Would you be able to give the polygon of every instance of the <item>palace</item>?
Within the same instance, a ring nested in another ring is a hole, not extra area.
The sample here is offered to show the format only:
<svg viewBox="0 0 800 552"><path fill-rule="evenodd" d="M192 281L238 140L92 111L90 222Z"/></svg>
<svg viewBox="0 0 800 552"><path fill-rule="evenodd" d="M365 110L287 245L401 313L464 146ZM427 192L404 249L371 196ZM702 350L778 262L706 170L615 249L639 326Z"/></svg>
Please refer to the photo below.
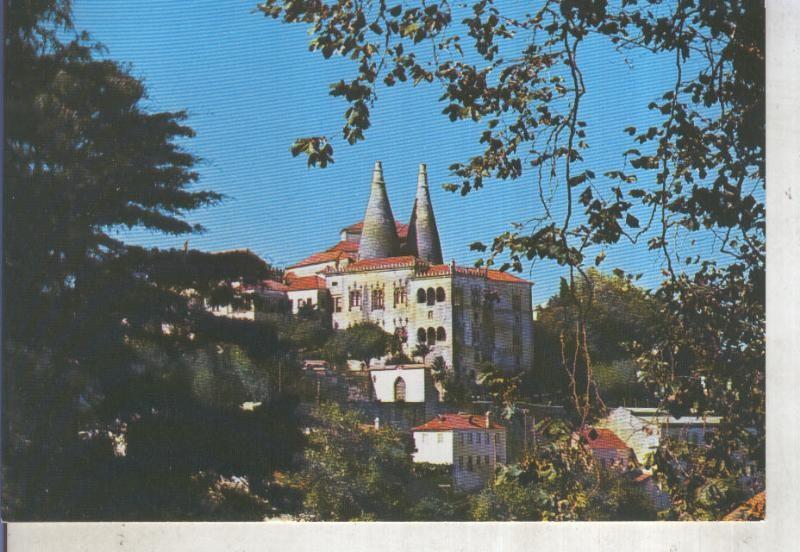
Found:
<svg viewBox="0 0 800 552"><path fill-rule="evenodd" d="M293 313L305 305L318 305L324 296L330 303L334 328L343 329L361 322L370 321L399 336L405 354L412 357L417 344L425 345L430 352L424 357L428 364L440 356L449 369L461 374L474 374L481 362L488 361L504 371L516 371L532 368L533 327L531 283L508 273L490 269L457 266L454 261L444 264L439 234L429 192L426 165L420 165L415 201L408 226L395 221L386 190L381 163L377 161L373 171L370 195L363 221L342 229L338 243L287 268L286 291ZM372 366L381 367L386 359L378 359Z"/></svg>

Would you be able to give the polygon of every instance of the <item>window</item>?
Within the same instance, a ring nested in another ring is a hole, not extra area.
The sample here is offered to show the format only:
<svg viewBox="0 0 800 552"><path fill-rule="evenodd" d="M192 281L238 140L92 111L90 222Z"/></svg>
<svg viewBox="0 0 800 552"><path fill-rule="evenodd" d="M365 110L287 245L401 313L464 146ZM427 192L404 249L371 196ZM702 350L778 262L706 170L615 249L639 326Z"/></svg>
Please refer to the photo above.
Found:
<svg viewBox="0 0 800 552"><path fill-rule="evenodd" d="M442 327L438 327L436 331L436 337L437 341L445 341L446 339L446 330Z"/></svg>
<svg viewBox="0 0 800 552"><path fill-rule="evenodd" d="M495 458L495 462L497 463L501 463L501 460L500 455L496 455Z"/></svg>
<svg viewBox="0 0 800 552"><path fill-rule="evenodd" d="M426 443L427 441L427 437L428 437L427 433L422 433L422 443Z"/></svg>
<svg viewBox="0 0 800 552"><path fill-rule="evenodd" d="M425 289L421 288L417 290L417 302L420 303L425 303L426 301L426 293Z"/></svg>
<svg viewBox="0 0 800 552"><path fill-rule="evenodd" d="M376 289L371 291L371 310L379 310L384 309L384 291L381 289Z"/></svg>
<svg viewBox="0 0 800 552"><path fill-rule="evenodd" d="M490 463L490 456L488 455L486 455L484 456L485 464L488 466Z"/></svg>
<svg viewBox="0 0 800 552"><path fill-rule="evenodd" d="M520 295L515 293L512 297L512 307L513 311L517 312L521 311L522 300Z"/></svg>
<svg viewBox="0 0 800 552"><path fill-rule="evenodd" d="M427 303L429 305L434 305L435 303L435 292L433 288L432 287L427 289L426 293Z"/></svg>
<svg viewBox="0 0 800 552"><path fill-rule="evenodd" d="M461 306L463 302L463 292L462 288L458 287L453 287L453 306Z"/></svg>
<svg viewBox="0 0 800 552"><path fill-rule="evenodd" d="M467 470L472 471L473 467L472 456L468 456L467 459Z"/></svg>
<svg viewBox="0 0 800 552"><path fill-rule="evenodd" d="M427 329L427 340L430 345L434 344L436 340L436 329L435 331L432 327Z"/></svg>
<svg viewBox="0 0 800 552"><path fill-rule="evenodd" d="M394 399L398 402L405 401L406 395L406 384L402 377L398 377L394 383Z"/></svg>
<svg viewBox="0 0 800 552"><path fill-rule="evenodd" d="M496 445L499 444L500 440L500 435L499 433L495 433L494 436L494 441Z"/></svg>
<svg viewBox="0 0 800 552"><path fill-rule="evenodd" d="M438 434L437 432L437 443L443 443L443 437L444 437L443 433L439 432Z"/></svg>
<svg viewBox="0 0 800 552"><path fill-rule="evenodd" d="M432 320L433 318L433 311L428 311L427 316L429 320Z"/></svg>
<svg viewBox="0 0 800 552"><path fill-rule="evenodd" d="M460 443L460 445L464 445L465 441L463 432L462 434L461 432L459 435Z"/></svg>
<svg viewBox="0 0 800 552"><path fill-rule="evenodd" d="M334 302L334 309L336 313L342 312L342 297L338 296L336 296Z"/></svg>
<svg viewBox="0 0 800 552"><path fill-rule="evenodd" d="M472 287L471 290L471 302L472 306L480 306L481 302L480 289L479 287Z"/></svg>
<svg viewBox="0 0 800 552"><path fill-rule="evenodd" d="M469 433L468 434L468 440L469 444L472 444L473 442L473 433L471 432Z"/></svg>
<svg viewBox="0 0 800 552"><path fill-rule="evenodd" d="M446 298L446 294L444 288L440 287L436 287L436 301L439 302L444 302Z"/></svg>
<svg viewBox="0 0 800 552"><path fill-rule="evenodd" d="M459 456L458 459L458 465L459 469L463 470L464 468L464 458L463 456Z"/></svg>
<svg viewBox="0 0 800 552"><path fill-rule="evenodd" d="M489 444L490 439L489 437L489 433L485 433L484 436L484 442L485 444Z"/></svg>
<svg viewBox="0 0 800 552"><path fill-rule="evenodd" d="M361 303L361 290L353 290L355 291L350 291L349 296L349 306L351 310L355 307L360 307Z"/></svg>
<svg viewBox="0 0 800 552"><path fill-rule="evenodd" d="M481 466L481 459L480 455L478 455L477 454L476 459L475 463L477 469L478 468Z"/></svg>
<svg viewBox="0 0 800 552"><path fill-rule="evenodd" d="M423 328L419 328L417 332L417 341L420 343L426 343L426 330Z"/></svg>
<svg viewBox="0 0 800 552"><path fill-rule="evenodd" d="M407 301L407 291L405 287L394 287L394 305L395 307L400 304L405 304Z"/></svg>

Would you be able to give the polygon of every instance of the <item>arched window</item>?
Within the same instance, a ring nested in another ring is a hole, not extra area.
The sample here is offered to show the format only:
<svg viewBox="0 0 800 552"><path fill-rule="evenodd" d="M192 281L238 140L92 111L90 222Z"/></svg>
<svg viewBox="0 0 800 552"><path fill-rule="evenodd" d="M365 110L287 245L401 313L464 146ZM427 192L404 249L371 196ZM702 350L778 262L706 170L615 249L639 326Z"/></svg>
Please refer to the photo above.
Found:
<svg viewBox="0 0 800 552"><path fill-rule="evenodd" d="M446 294L444 288L440 287L437 287L436 292L436 301L439 302L444 302L446 298Z"/></svg>
<svg viewBox="0 0 800 552"><path fill-rule="evenodd" d="M432 287L427 289L427 304L430 305L434 305L435 303L435 292L433 288Z"/></svg>
<svg viewBox="0 0 800 552"><path fill-rule="evenodd" d="M396 402L405 401L406 395L406 384L402 377L398 377L394 383L394 398Z"/></svg>
<svg viewBox="0 0 800 552"><path fill-rule="evenodd" d="M432 327L427 329L427 339L429 344L434 344L436 340L436 330Z"/></svg>
<svg viewBox="0 0 800 552"><path fill-rule="evenodd" d="M426 343L426 330L423 328L419 328L417 334L417 341L421 343Z"/></svg>
<svg viewBox="0 0 800 552"><path fill-rule="evenodd" d="M426 293L425 289L421 288L417 290L417 302L420 303L425 303L426 301Z"/></svg>
<svg viewBox="0 0 800 552"><path fill-rule="evenodd" d="M445 328L441 327L438 327L436 331L436 339L439 341L445 341L446 339L446 332Z"/></svg>

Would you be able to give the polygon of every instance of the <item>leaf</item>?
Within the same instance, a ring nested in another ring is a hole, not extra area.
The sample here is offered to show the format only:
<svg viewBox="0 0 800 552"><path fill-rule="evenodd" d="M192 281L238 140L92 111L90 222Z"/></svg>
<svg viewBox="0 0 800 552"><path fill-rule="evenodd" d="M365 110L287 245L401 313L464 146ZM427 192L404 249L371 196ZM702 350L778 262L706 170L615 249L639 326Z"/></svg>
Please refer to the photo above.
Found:
<svg viewBox="0 0 800 552"><path fill-rule="evenodd" d="M639 225L639 220L634 216L632 214L628 213L626 217L626 223L629 227L634 228L639 228L640 224Z"/></svg>
<svg viewBox="0 0 800 552"><path fill-rule="evenodd" d="M573 187L580 184L586 180L587 178L587 173L585 172L579 175L572 177L568 180L569 187Z"/></svg>
<svg viewBox="0 0 800 552"><path fill-rule="evenodd" d="M599 266L603 261L606 257L606 252L604 251L602 252L596 256L595 261L595 266Z"/></svg>

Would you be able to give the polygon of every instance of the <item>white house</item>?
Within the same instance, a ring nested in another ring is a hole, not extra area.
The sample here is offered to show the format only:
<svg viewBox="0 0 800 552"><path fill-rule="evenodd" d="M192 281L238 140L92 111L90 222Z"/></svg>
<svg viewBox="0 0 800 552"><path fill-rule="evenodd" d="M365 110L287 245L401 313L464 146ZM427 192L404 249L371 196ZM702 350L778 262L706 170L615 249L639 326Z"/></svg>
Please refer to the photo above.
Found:
<svg viewBox="0 0 800 552"><path fill-rule="evenodd" d="M307 276L298 276L293 273L288 273L285 277L288 285L287 292L290 307L292 314L297 314L302 307L308 307L317 308L322 300L328 293L323 279L315 275Z"/></svg>
<svg viewBox="0 0 800 552"><path fill-rule="evenodd" d="M422 403L438 399L438 395L429 372L429 368L422 364L409 364L405 365L389 366L383 368L375 368L369 370L376 401L388 403L396 402L415 403Z"/></svg>
<svg viewBox="0 0 800 552"><path fill-rule="evenodd" d="M716 430L721 418L715 416L708 416L704 417L690 416L676 418L655 408L641 408L619 407L610 411L606 417L598 421L597 426L611 430L633 450L639 462L646 466L648 456L656 450L663 439L667 438L685 441L694 444L705 444L710 433Z"/></svg>
<svg viewBox="0 0 800 552"><path fill-rule="evenodd" d="M675 418L662 410L654 408L629 408L632 414L643 419L649 424L658 428L662 440L666 438L688 442L692 444L706 444L711 434L716 431L721 420L720 416L683 416L679 418Z"/></svg>
<svg viewBox="0 0 800 552"><path fill-rule="evenodd" d="M491 477L497 464L505 464L507 460L507 443L505 427L493 421L490 413L484 416L460 413L439 415L425 423L412 429L416 450L413 457L414 462L421 462L452 466L452 475L454 486L461 490L473 490L481 488Z"/></svg>
<svg viewBox="0 0 800 552"><path fill-rule="evenodd" d="M655 452L659 445L660 439L660 432L658 426L651 423L647 420L633 414L629 408L619 407L610 411L606 417L598 421L597 426L612 431L633 450L639 462L645 465L649 456Z"/></svg>

